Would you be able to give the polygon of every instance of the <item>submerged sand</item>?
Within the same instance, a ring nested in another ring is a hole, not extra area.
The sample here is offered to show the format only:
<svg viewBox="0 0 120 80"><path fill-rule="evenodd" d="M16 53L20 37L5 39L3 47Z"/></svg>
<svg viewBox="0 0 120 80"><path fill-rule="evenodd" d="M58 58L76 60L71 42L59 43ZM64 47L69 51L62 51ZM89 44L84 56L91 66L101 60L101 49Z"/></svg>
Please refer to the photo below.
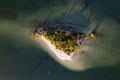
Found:
<svg viewBox="0 0 120 80"><path fill-rule="evenodd" d="M71 60L62 60L58 57L57 56L54 51L56 50L53 49L52 51L51 49L48 45L43 38L38 39L39 44L38 45L47 51L50 56L57 61L63 66L67 68L68 69L78 71L84 70L96 67L110 66L114 66L118 64L119 64L120 59L118 55L119 51L119 43L118 45L119 41L118 35L119 35L117 30L119 30L118 24L112 20L104 19L103 23L101 24L98 33L99 31L100 35L98 35L94 41L90 42L90 40L84 40L84 43L76 53L72 56ZM94 27L96 22L95 22L89 26L92 27L90 28ZM115 27L109 28L110 25ZM107 24L110 23L112 24ZM89 45L87 44L90 43Z"/></svg>
<svg viewBox="0 0 120 80"><path fill-rule="evenodd" d="M80 52L85 51L83 50L87 48L88 49L87 47L79 47L81 48L76 51L74 51L76 52L72 54L74 55L68 55L64 52L60 50L56 49L56 48L53 44L52 45L50 41L46 40L44 36L42 36L42 37L37 39L37 42L41 43L37 45L40 45L44 50L45 48L45 52L46 50L50 55L52 57L59 62L62 63L63 66L65 66L70 69L75 70L80 70L78 69L83 70L87 68L87 65L86 68L83 61L85 60L82 58L81 59L80 61L81 61L78 65L79 59L77 57L79 53Z"/></svg>

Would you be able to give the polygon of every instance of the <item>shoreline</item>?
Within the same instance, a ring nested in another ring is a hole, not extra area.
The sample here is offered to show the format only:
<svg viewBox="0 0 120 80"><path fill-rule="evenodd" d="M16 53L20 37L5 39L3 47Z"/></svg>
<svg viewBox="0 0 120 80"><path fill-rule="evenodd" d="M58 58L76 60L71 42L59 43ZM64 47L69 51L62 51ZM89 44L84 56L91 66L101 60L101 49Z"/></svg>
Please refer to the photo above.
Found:
<svg viewBox="0 0 120 80"><path fill-rule="evenodd" d="M41 36L41 38L44 42L45 40L45 44L46 42L49 47L59 59L64 60L72 60L72 55L66 55L68 54L58 49L56 49L56 48L50 41L46 40L44 36ZM72 54L73 54L73 53L72 52Z"/></svg>

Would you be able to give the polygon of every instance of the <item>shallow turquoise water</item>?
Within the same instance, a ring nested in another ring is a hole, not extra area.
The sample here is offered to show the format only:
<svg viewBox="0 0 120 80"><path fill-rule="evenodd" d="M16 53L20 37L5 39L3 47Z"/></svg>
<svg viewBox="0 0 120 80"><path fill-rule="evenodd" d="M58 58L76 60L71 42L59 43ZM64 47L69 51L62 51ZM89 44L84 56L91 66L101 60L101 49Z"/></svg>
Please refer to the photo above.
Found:
<svg viewBox="0 0 120 80"><path fill-rule="evenodd" d="M72 71L64 67L59 63L55 60L44 50L34 41L27 36L27 32L31 30L31 27L29 27L30 24L33 19L37 19L43 21L48 17L52 19L51 21L59 21L64 22L64 21L78 25L83 23L85 26L89 24L86 17L82 16L82 21L80 21L81 19L77 18L75 19L74 15L78 17L79 11L81 8L78 2L77 1L67 0L58 0L60 1L52 0L54 1L48 0L23 0L17 1L13 0L9 1L5 0L4 1L0 1L1 20L0 25L0 80L119 80L120 78L120 73L119 62L117 62L115 66L97 67L91 68L84 71L80 71L76 72L77 71ZM101 0L100 2L98 1L90 0L90 4L92 5L93 9L98 15L98 16L102 14L103 15L110 18L112 17L115 22L119 23L119 17L120 17L118 14L119 12L117 8L120 6L116 4L119 2L116 0L115 2L109 1L109 6L107 1ZM114 37L116 40L112 46L115 46L115 49L108 45L108 46L111 50L112 51L117 53L119 45L119 39L116 39L116 37ZM73 8L70 7L73 6L75 5L75 8L71 11L75 14L73 14L73 18L68 15L69 10ZM69 18L58 18L62 16L65 16ZM115 26L116 34L115 32L116 36L118 31L116 27ZM118 58L117 58L116 54L115 56L118 60L119 56L120 56L118 53ZM116 25L109 26L112 28ZM110 56L113 60L114 62L114 58ZM109 9L109 7L114 9ZM104 4L104 6L100 5ZM106 11L105 13L104 15L104 11ZM110 61L107 63L111 63ZM106 56L105 58L102 59L106 59ZM109 23L110 22L106 23L109 24ZM118 44L116 42L117 40ZM95 65L94 62L93 65ZM110 33L112 32L107 32Z"/></svg>

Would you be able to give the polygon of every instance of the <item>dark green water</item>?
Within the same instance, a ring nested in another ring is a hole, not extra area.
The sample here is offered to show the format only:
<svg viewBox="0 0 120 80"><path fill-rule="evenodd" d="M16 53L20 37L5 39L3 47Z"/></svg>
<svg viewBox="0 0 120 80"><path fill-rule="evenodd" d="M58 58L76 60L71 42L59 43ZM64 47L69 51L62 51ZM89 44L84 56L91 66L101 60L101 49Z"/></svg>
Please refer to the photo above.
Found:
<svg viewBox="0 0 120 80"><path fill-rule="evenodd" d="M60 22L69 21L70 23L77 24L77 25L81 24L85 26L85 27L90 24L85 16L80 16L78 15L83 13L79 13L81 2L80 0L72 1L74 0L1 0L0 3L0 55L0 80L120 80L120 62L118 61L115 66L97 67L92 68L82 71L72 71L64 67L50 56L46 51L39 47L39 46L36 42L31 39L26 35L28 33L27 32L32 28L28 26L33 19L37 19L43 21L48 17L53 18L56 22L60 20L62 21ZM120 9L120 1L118 0L113 0L115 1L109 0L89 0L90 5L98 16L105 15L103 16L108 17L112 19L119 24L120 20L120 15L119 17L120 12L119 7ZM119 43L117 44L116 42L116 45L113 44L114 47L115 45L115 50L113 47L111 51L113 51L117 53L119 45ZM69 17L69 13L70 9L74 14L72 15L73 17ZM74 16L80 17L83 19L75 19L74 20ZM64 18L61 19L58 17L66 15L68 15ZM120 58L119 52L116 58ZM112 28L115 26L110 26L108 27ZM114 62L114 58L111 57L111 61L113 59ZM75 6L75 9L72 9L73 6ZM115 40L119 42L119 40L120 39ZM77 23L80 21L80 23L78 24ZM117 29L116 27L116 31L118 31ZM110 60L109 63L111 63Z"/></svg>

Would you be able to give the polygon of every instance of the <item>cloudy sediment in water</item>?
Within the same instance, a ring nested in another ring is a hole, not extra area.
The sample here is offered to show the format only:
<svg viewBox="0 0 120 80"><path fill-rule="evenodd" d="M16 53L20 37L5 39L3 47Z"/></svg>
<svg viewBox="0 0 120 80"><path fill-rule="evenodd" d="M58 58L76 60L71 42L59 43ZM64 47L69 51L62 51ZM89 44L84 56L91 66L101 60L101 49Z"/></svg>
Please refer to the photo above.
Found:
<svg viewBox="0 0 120 80"><path fill-rule="evenodd" d="M74 0L58 0L60 1L52 0L54 1L49 0L43 1L45 0L22 0L18 1L10 0L12 1L3 0L5 1L0 1L0 35L0 79L3 80L41 80L74 80L78 79L87 80L101 80L106 79L110 80L114 79L115 80L119 80L120 71L119 67L120 61L119 47L120 43L119 32L119 27L120 29L118 10L119 5L116 4L120 3L116 0L115 2L109 1L109 5L107 5L107 2L102 0L100 2L98 1L90 0L91 7L87 8L84 12L80 13L79 12L80 10L84 8L84 6L80 0L72 1ZM85 54L77 53L75 57L71 62L67 61L62 61L57 58L56 57L51 51L44 51L46 50L44 44L40 44L40 46L36 41L31 39L28 34L28 32L35 28L31 26L33 20L39 20L43 23L46 19L47 18L51 20L49 21L54 21L58 22L55 20L66 22L71 22L77 24L82 23L86 26L85 22L89 25L88 30L91 30L97 23L101 15L104 16L103 20L99 26L98 31L100 35L89 45L85 45ZM80 15L84 15L88 17L90 13L89 9L93 10L92 18L90 19L90 23L87 23L87 19L83 16ZM104 2L104 7L100 5ZM95 77L95 74L98 75L98 78ZM108 9L110 7L112 10ZM104 11L106 11L105 13L104 15ZM68 16L71 15L73 16ZM73 71L68 71L71 70ZM73 72L76 71L78 72Z"/></svg>

